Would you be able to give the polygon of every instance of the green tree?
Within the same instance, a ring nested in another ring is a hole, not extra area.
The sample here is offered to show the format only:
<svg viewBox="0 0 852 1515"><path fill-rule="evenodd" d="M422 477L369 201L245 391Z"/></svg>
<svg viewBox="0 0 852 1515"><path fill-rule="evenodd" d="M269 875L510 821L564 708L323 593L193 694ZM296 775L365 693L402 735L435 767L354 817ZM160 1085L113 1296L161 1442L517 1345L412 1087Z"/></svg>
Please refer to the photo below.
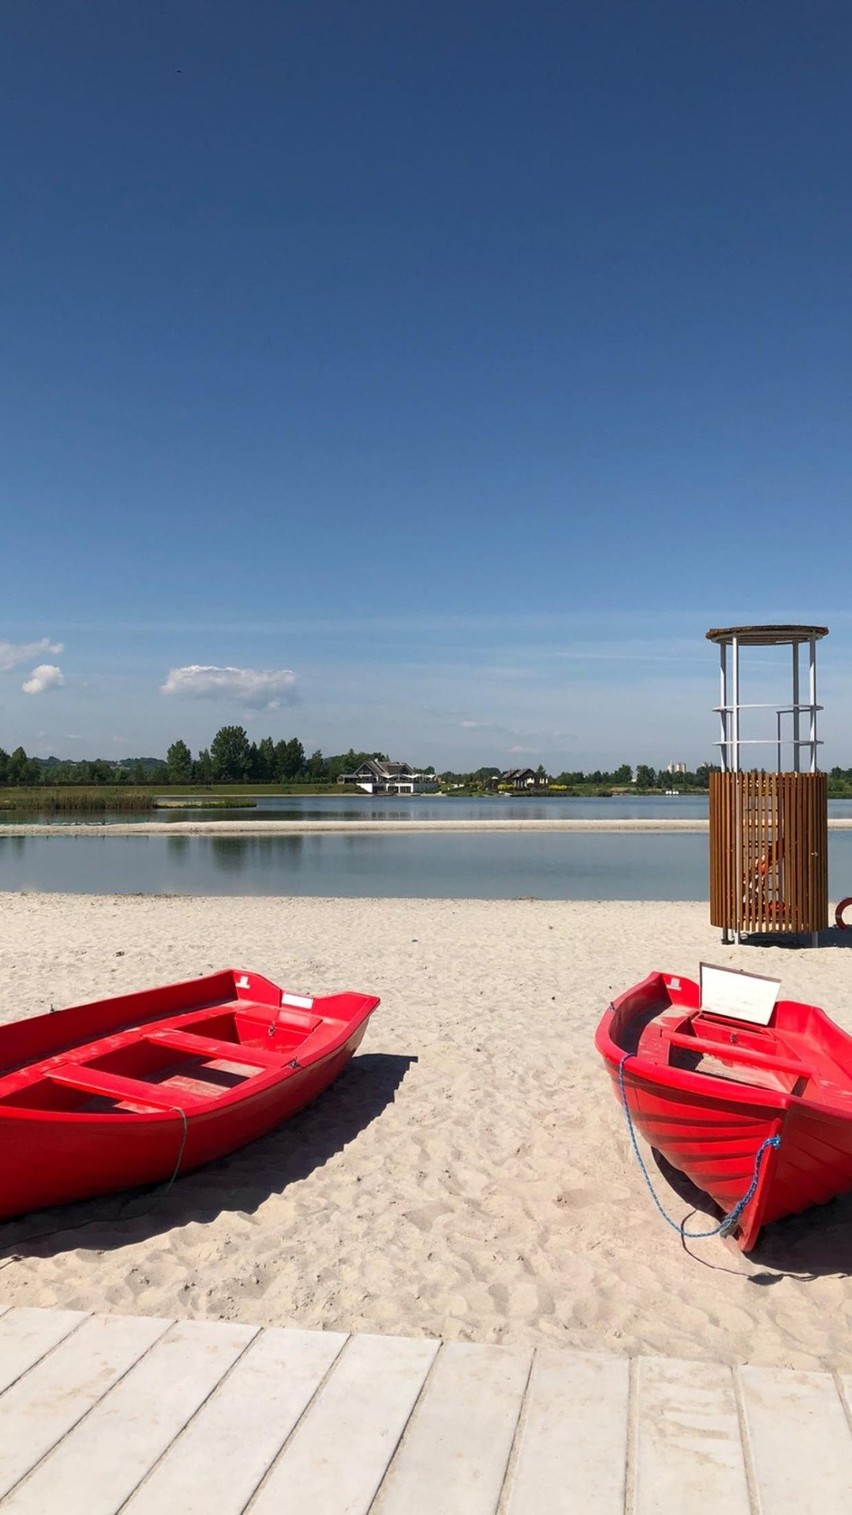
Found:
<svg viewBox="0 0 852 1515"><path fill-rule="evenodd" d="M29 761L26 753L22 746L18 746L12 753L8 761L8 782L15 785L20 785L26 782L26 773Z"/></svg>
<svg viewBox="0 0 852 1515"><path fill-rule="evenodd" d="M265 783L273 782L275 778L275 748L271 737L265 737L258 743L256 761L256 771L253 776L257 781Z"/></svg>
<svg viewBox="0 0 852 1515"><path fill-rule="evenodd" d="M220 729L214 736L210 749L210 758L214 780L223 783L236 783L245 782L250 772L250 746L246 731L240 726L227 726Z"/></svg>
<svg viewBox="0 0 852 1515"><path fill-rule="evenodd" d="M85 763L81 766L83 770L83 782L95 785L109 783L113 780L113 770L111 765L103 759L97 759Z"/></svg>
<svg viewBox="0 0 852 1515"><path fill-rule="evenodd" d="M613 783L620 785L631 784L633 775L631 766L627 764L623 764L615 770L612 776Z"/></svg>
<svg viewBox="0 0 852 1515"><path fill-rule="evenodd" d="M193 765L193 781L201 785L210 785L213 780L213 771L210 753L207 749L202 749Z"/></svg>
<svg viewBox="0 0 852 1515"><path fill-rule="evenodd" d="M321 749L316 749L311 755L307 762L307 775L311 781L318 782L325 779L327 773L326 764Z"/></svg>
<svg viewBox="0 0 852 1515"><path fill-rule="evenodd" d="M168 749L166 757L169 781L174 784L187 784L191 782L192 776L192 756L189 748L183 740L178 739Z"/></svg>
<svg viewBox="0 0 852 1515"><path fill-rule="evenodd" d="M657 783L657 776L653 768L644 764L639 764L636 769L636 786L640 789L655 787Z"/></svg>
<svg viewBox="0 0 852 1515"><path fill-rule="evenodd" d="M301 742L296 737L288 741L281 741L275 745L275 777L278 782L292 782L302 774L305 763L305 753Z"/></svg>

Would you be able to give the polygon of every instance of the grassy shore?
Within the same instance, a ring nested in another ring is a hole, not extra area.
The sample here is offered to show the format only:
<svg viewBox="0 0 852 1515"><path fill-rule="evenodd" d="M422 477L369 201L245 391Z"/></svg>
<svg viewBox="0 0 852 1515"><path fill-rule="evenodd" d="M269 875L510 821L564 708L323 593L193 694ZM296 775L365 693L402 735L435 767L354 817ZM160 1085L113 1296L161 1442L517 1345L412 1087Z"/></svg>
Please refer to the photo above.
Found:
<svg viewBox="0 0 852 1515"><path fill-rule="evenodd" d="M222 808L230 806L253 806L258 796L271 795L340 793L338 786L254 784L222 785L182 786L171 785L139 787L127 785L82 785L6 787L0 790L0 811L28 812L33 814L98 813L106 812L136 814L155 811L164 799L181 808Z"/></svg>
<svg viewBox="0 0 852 1515"><path fill-rule="evenodd" d="M0 811L26 811L43 814L120 812L137 814L151 811L154 807L154 795L151 790L124 786L69 786L20 788L12 787L0 791Z"/></svg>

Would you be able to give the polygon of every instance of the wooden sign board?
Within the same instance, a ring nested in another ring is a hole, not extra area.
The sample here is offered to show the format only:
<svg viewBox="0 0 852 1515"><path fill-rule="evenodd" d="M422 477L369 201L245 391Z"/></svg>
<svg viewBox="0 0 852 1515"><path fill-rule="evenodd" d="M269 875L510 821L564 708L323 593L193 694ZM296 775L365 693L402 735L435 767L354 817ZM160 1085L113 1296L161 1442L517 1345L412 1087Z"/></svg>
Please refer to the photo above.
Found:
<svg viewBox="0 0 852 1515"><path fill-rule="evenodd" d="M780 981L731 969L700 963L700 1008L702 1012L765 1026L769 1025L781 985Z"/></svg>

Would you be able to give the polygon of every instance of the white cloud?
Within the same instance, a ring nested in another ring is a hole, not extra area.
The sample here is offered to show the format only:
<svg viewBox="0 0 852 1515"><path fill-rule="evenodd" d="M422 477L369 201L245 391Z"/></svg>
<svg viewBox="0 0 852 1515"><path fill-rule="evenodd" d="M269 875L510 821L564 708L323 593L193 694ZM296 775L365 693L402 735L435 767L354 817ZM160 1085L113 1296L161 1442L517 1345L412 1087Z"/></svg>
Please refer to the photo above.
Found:
<svg viewBox="0 0 852 1515"><path fill-rule="evenodd" d="M191 665L171 670L160 692L169 695L177 695L234 702L254 709L276 709L283 703L290 703L294 700L293 686L297 676L290 670L276 670Z"/></svg>
<svg viewBox="0 0 852 1515"><path fill-rule="evenodd" d="M61 654L64 650L64 644L51 642L46 637L38 642L22 644L16 644L5 641L0 641L0 671L6 672L11 671L28 662L41 653Z"/></svg>
<svg viewBox="0 0 852 1515"><path fill-rule="evenodd" d="M41 694L50 690L62 687L66 684L66 680L61 670L58 666L47 664L42 664L34 668L30 677L21 687L24 692L31 695Z"/></svg>

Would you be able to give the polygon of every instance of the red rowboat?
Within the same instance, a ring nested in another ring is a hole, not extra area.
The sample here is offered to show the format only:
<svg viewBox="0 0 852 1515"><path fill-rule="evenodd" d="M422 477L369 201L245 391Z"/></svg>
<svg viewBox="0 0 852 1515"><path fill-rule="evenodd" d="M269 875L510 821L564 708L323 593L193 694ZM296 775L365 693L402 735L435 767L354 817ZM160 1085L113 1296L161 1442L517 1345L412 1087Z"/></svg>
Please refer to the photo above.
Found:
<svg viewBox="0 0 852 1515"><path fill-rule="evenodd" d="M817 1007L790 1001L774 1002L765 1025L702 1005L697 984L686 979L656 972L614 1001L598 1025L595 1041L631 1122L657 1152L715 1200L732 1223L719 1229L734 1235L743 1251L751 1251L763 1226L852 1190L852 1040Z"/></svg>
<svg viewBox="0 0 852 1515"><path fill-rule="evenodd" d="M318 999L286 993L258 974L226 970L216 974L131 995L94 1002L0 1026L0 1218L132 1186L166 1181L219 1157L267 1133L318 1096L345 1067L361 1040L379 998L351 992Z"/></svg>

